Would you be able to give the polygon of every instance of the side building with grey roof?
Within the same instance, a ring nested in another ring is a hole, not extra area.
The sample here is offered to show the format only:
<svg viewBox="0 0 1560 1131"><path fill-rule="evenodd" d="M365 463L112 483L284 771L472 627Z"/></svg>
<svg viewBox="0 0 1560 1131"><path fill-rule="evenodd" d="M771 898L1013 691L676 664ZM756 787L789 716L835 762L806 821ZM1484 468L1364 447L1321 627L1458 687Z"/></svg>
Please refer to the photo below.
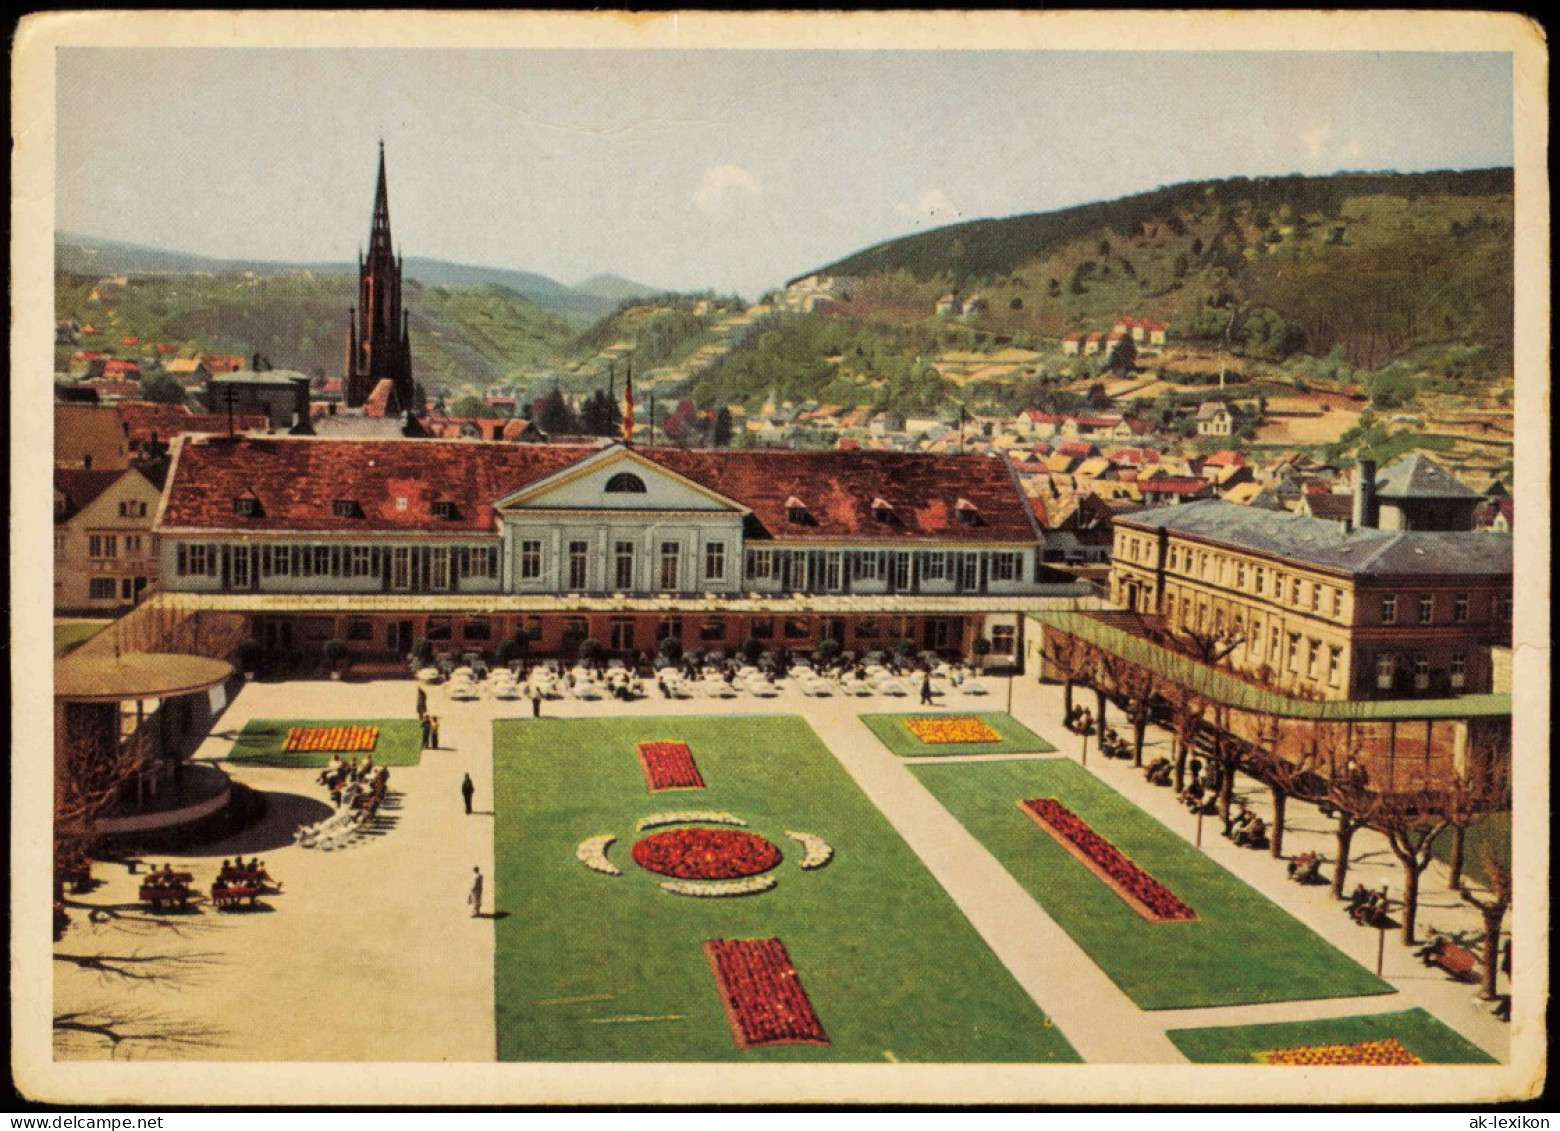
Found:
<svg viewBox="0 0 1560 1131"><path fill-rule="evenodd" d="M1206 499L1117 518L1110 596L1119 605L1163 618L1170 629L1233 645L1226 660L1229 667L1292 694L1334 699L1442 696L1490 691L1492 647L1510 647L1513 538L1496 532L1348 529L1341 523Z"/></svg>

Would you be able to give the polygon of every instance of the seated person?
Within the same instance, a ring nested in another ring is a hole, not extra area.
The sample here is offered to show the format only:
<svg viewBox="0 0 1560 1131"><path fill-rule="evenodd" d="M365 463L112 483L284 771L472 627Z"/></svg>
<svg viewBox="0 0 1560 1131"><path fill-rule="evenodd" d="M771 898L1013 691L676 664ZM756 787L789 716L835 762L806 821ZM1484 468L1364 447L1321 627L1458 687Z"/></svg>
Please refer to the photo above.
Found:
<svg viewBox="0 0 1560 1131"><path fill-rule="evenodd" d="M1266 826L1262 818L1253 818L1245 827L1237 828L1233 838L1238 847L1263 847L1267 842Z"/></svg>
<svg viewBox="0 0 1560 1131"><path fill-rule="evenodd" d="M1368 901L1371 894L1361 882L1352 891L1344 911L1351 914Z"/></svg>
<svg viewBox="0 0 1560 1131"><path fill-rule="evenodd" d="M1434 960L1447 946L1448 940L1435 929L1431 927L1428 931L1428 936L1425 944L1414 952L1414 957L1418 958L1427 966L1434 965Z"/></svg>

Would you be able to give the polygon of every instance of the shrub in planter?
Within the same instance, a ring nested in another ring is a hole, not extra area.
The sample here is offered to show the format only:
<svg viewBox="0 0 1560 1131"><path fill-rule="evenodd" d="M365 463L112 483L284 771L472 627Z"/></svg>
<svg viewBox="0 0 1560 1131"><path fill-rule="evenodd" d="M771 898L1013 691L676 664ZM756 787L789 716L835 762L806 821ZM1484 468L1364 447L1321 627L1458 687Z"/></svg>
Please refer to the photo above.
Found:
<svg viewBox="0 0 1560 1131"><path fill-rule="evenodd" d="M916 649L913 641L907 637L897 641L894 647L894 651L897 657L902 661L906 661L915 654Z"/></svg>
<svg viewBox="0 0 1560 1131"><path fill-rule="evenodd" d="M826 665L832 663L841 653L841 643L831 637L820 641L814 651L814 662L820 665Z"/></svg>
<svg viewBox="0 0 1560 1131"><path fill-rule="evenodd" d="M749 636L742 641L739 650L743 660L750 665L755 665L760 657L764 650L762 641L755 637Z"/></svg>
<svg viewBox="0 0 1560 1131"><path fill-rule="evenodd" d="M972 651L975 661L975 665L978 671L983 668L985 659L992 651L992 642L984 636L976 636L972 643Z"/></svg>
<svg viewBox="0 0 1560 1131"><path fill-rule="evenodd" d="M331 639L324 645L323 654L333 676L339 676L340 672L349 653L349 648L346 642L340 639Z"/></svg>
<svg viewBox="0 0 1560 1131"><path fill-rule="evenodd" d="M586 638L579 643L577 654L579 661L583 663L590 664L598 662L603 654L603 648L599 641L592 638Z"/></svg>
<svg viewBox="0 0 1560 1131"><path fill-rule="evenodd" d="M495 649L495 661L498 666L505 667L516 658L519 651L519 646L514 640L506 639L499 642Z"/></svg>
<svg viewBox="0 0 1560 1131"><path fill-rule="evenodd" d="M668 636L660 642L658 649L659 655L668 661L674 663L678 662L683 657L683 647L680 641L674 637Z"/></svg>
<svg viewBox="0 0 1560 1131"><path fill-rule="evenodd" d="M263 651L260 641L252 637L241 640L234 649L234 657L239 666L247 676L252 674L255 670Z"/></svg>
<svg viewBox="0 0 1560 1131"><path fill-rule="evenodd" d="M413 644L408 658L420 666L425 665L431 661L433 654L433 645L427 638L418 638Z"/></svg>

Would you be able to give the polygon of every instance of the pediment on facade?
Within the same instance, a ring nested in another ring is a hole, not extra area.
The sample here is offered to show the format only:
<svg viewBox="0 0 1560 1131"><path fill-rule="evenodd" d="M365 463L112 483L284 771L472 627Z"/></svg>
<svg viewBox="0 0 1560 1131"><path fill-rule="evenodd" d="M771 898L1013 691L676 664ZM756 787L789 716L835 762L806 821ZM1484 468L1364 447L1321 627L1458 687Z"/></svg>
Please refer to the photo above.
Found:
<svg viewBox="0 0 1560 1131"><path fill-rule="evenodd" d="M702 484L671 471L627 448L609 448L500 498L494 505L500 513L516 513L530 510L607 511L698 511L745 514L749 508Z"/></svg>

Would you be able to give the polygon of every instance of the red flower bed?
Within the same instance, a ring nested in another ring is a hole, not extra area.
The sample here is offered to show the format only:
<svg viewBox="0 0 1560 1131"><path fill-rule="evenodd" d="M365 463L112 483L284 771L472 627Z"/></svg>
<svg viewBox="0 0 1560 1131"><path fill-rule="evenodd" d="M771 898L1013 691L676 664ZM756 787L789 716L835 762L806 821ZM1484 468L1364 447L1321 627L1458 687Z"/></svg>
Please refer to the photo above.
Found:
<svg viewBox="0 0 1560 1131"><path fill-rule="evenodd" d="M639 866L653 872L682 879L725 880L755 875L771 870L781 862L782 854L779 848L761 836L740 830L688 827L668 830L646 836L631 847L631 855Z"/></svg>
<svg viewBox="0 0 1560 1131"><path fill-rule="evenodd" d="M1389 1038L1350 1044L1308 1046L1266 1051L1255 1058L1261 1063L1272 1065L1297 1066L1395 1066L1423 1064L1423 1060L1406 1048L1396 1039Z"/></svg>
<svg viewBox="0 0 1560 1131"><path fill-rule="evenodd" d="M378 728L374 726L351 724L323 727L290 727L284 746L284 752L355 752L372 751L377 746Z"/></svg>
<svg viewBox="0 0 1560 1131"><path fill-rule="evenodd" d="M658 741L639 743L636 748L649 791L674 789L704 789L705 784L687 745L679 742Z"/></svg>
<svg viewBox="0 0 1560 1131"><path fill-rule="evenodd" d="M1197 919L1196 912L1135 864L1118 849L1053 797L1021 801L1020 807L1080 861L1110 886L1141 914L1157 922L1187 921Z"/></svg>
<svg viewBox="0 0 1560 1131"><path fill-rule="evenodd" d="M779 938L738 940L710 939L703 946L721 994L736 1043L742 1048L776 1044L830 1044L826 1034L784 946Z"/></svg>

